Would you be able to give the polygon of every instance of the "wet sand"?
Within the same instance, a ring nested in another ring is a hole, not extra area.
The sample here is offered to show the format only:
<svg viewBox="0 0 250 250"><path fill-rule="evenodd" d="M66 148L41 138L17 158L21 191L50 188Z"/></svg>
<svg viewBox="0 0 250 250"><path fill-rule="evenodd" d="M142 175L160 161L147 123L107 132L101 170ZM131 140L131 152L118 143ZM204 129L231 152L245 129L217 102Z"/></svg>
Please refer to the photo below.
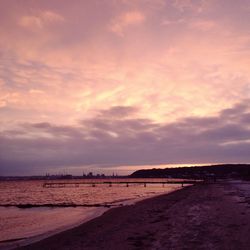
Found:
<svg viewBox="0 0 250 250"><path fill-rule="evenodd" d="M250 249L250 184L226 182L228 183L206 184L187 187L181 190L142 201L136 204L112 209L106 212L101 216L90 221L76 228L64 232L28 246L17 249L38 250L47 250L58 249L62 250L79 249L94 250L105 249L109 250L142 249L241 249Z"/></svg>

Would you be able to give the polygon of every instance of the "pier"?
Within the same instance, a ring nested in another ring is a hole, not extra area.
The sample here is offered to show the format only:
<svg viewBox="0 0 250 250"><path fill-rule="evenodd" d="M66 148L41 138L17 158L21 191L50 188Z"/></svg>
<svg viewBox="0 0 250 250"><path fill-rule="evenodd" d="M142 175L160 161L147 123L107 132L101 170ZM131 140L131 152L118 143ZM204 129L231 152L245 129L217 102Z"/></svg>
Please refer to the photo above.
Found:
<svg viewBox="0 0 250 250"><path fill-rule="evenodd" d="M82 182L78 181L76 182L70 182L72 181L66 182L59 181L57 182L47 182L43 183L43 187L46 188L57 188L74 187L78 188L85 185L95 187L98 185L106 185L110 187L115 184L120 185L124 185L129 188L129 185L142 185L147 188L147 185L152 185L159 184L163 186L163 188L165 184L169 185L170 184L179 184L183 187L185 185L191 185L200 183L204 182L200 180L187 180L179 181L175 180L163 181L152 181L148 180L150 181L100 181Z"/></svg>

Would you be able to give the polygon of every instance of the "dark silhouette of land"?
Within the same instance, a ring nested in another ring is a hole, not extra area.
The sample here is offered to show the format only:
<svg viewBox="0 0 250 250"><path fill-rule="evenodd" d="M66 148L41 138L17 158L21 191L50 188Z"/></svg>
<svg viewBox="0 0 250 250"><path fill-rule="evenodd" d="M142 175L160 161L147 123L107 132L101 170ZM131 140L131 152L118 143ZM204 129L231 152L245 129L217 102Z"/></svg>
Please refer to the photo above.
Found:
<svg viewBox="0 0 250 250"><path fill-rule="evenodd" d="M219 178L237 178L250 180L250 164L219 164L217 165L200 166L180 167L174 167L162 169L155 169L157 168L149 169L144 169L135 171L131 175L127 176L109 175L99 174L95 175L91 172L85 175L78 176L74 176L69 174L65 175L50 175L46 174L45 176L0 176L0 181L7 180L53 180L76 179L109 179L116 178L114 179L131 178L171 178L194 179Z"/></svg>
<svg viewBox="0 0 250 250"><path fill-rule="evenodd" d="M160 169L154 169L140 170L136 171L129 176L132 178L183 178L187 179L192 178L190 179L222 178L231 178L250 179L250 164L223 164L219 165L202 166L184 167L180 167Z"/></svg>

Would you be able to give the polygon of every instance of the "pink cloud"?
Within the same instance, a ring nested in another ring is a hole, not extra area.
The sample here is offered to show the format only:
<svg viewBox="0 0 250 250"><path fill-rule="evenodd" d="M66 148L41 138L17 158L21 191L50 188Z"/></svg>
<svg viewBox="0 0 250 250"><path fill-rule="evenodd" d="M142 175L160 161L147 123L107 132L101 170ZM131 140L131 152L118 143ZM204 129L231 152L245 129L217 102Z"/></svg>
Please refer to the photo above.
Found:
<svg viewBox="0 0 250 250"><path fill-rule="evenodd" d="M145 16L142 12L138 11L128 11L130 12L126 12L120 15L114 19L113 20L111 25L110 28L111 31L120 36L123 36L124 34L124 30L128 28L130 26L136 26L141 24L145 21L146 17Z"/></svg>
<svg viewBox="0 0 250 250"><path fill-rule="evenodd" d="M41 29L50 24L51 23L61 22L64 21L64 18L60 15L52 11L48 11L48 10L46 11L40 11L36 14L32 15L26 15L21 17L19 21L19 25L26 28L37 28Z"/></svg>
<svg viewBox="0 0 250 250"><path fill-rule="evenodd" d="M211 13L194 12L189 10L197 2L199 6L204 1L178 1L179 6L186 6L180 15L178 8L171 6L169 1L163 4L147 1L144 6L141 1L117 2L109 1L103 3L79 1L75 6L64 1L59 5L51 5L49 1L37 1L35 6L26 5L20 9L16 6L16 13L12 17L7 10L5 19L1 23L0 37L1 53L0 83L1 93L7 94L10 98L1 103L7 108L27 110L28 115L40 114L51 122L63 120L62 113L69 123L84 116L91 116L94 110L117 105L125 105L139 106L142 113L155 120L167 119L171 121L190 114L208 115L216 112L227 105L248 95L250 78L249 71L249 38L242 30L234 29L223 20L214 18L222 13L217 13L218 8L210 8ZM10 121L20 119L13 110L5 117ZM232 23L238 17L226 16ZM23 19L23 26L16 25ZM12 93L19 93L13 97ZM161 24L165 19L165 25Z"/></svg>
<svg viewBox="0 0 250 250"><path fill-rule="evenodd" d="M179 11L184 12L187 10L189 11L190 10L197 13L201 13L202 12L206 9L207 5L209 5L209 1L203 0L174 0L173 2L173 6L179 10Z"/></svg>
<svg viewBox="0 0 250 250"><path fill-rule="evenodd" d="M217 24L214 21L210 20L194 20L190 22L189 26L190 28L199 30L204 31L208 31L213 29L216 28Z"/></svg>

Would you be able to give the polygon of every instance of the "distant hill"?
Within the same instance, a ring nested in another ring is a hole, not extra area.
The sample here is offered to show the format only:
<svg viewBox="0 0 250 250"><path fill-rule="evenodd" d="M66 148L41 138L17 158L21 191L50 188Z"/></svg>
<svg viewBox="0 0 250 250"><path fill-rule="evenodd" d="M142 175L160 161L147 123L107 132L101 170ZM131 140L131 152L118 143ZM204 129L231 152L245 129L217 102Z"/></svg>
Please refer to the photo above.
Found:
<svg viewBox="0 0 250 250"><path fill-rule="evenodd" d="M221 164L219 165L202 166L184 167L180 167L160 169L155 169L140 170L136 171L129 176L132 178L193 178L197 179L202 178L214 178L212 177L221 178L239 178L250 179L250 164Z"/></svg>

